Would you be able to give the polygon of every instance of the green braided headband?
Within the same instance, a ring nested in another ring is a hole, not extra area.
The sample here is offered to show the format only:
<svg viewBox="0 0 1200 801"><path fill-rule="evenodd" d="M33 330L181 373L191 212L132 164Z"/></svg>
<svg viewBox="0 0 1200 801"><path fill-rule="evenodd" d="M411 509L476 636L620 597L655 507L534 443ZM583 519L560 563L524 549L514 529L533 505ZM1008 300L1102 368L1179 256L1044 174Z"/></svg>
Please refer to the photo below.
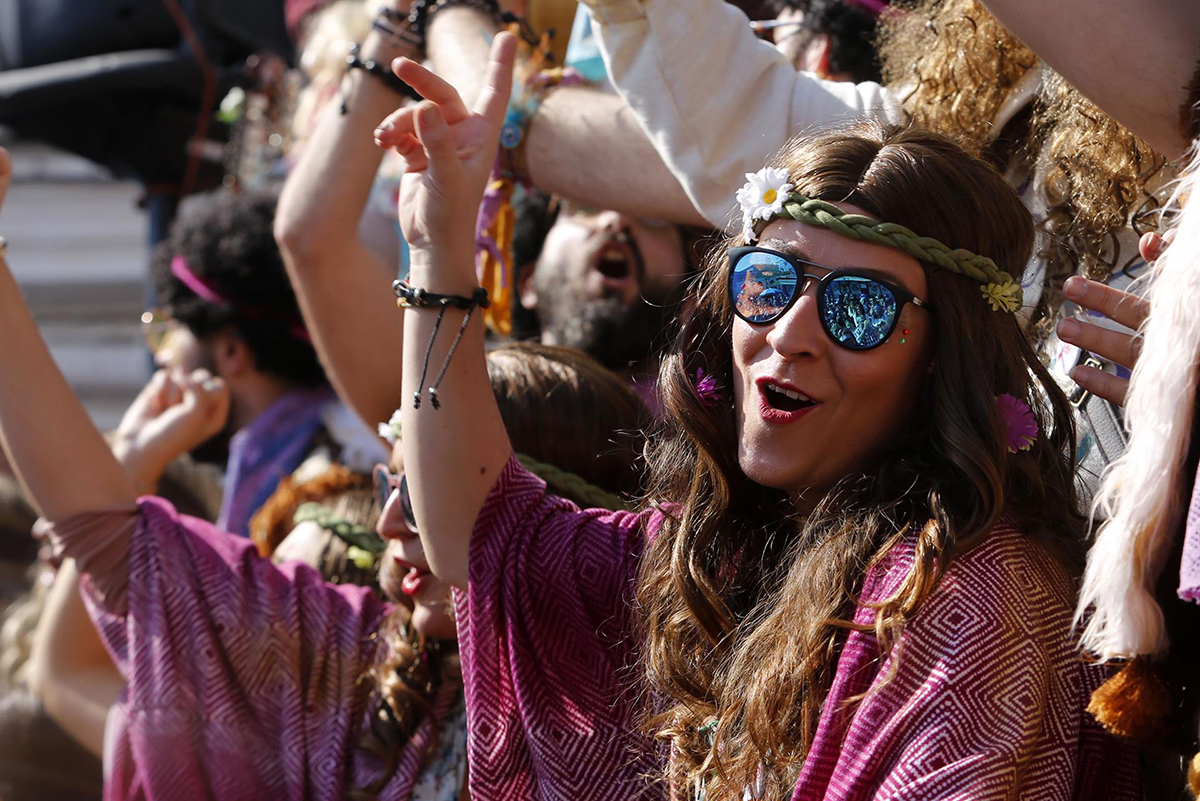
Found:
<svg viewBox="0 0 1200 801"><path fill-rule="evenodd" d="M376 532L360 524L353 523L337 516L328 508L323 506L318 502L306 502L297 508L293 517L293 524L312 521L333 534L347 544L349 557L359 569L368 570L373 568L385 545Z"/></svg>
<svg viewBox="0 0 1200 801"><path fill-rule="evenodd" d="M761 227L771 220L787 217L809 225L820 226L851 239L884 245L907 254L934 269L945 269L982 283L981 293L994 311L1016 312L1023 301L1022 287L1010 274L998 268L993 260L964 249L952 249L935 239L918 235L902 225L881 221L866 215L848 212L826 201L811 199L792 191L786 171L778 168L765 168L756 174L747 174L748 182L736 195L743 211L743 235L748 244L755 242Z"/></svg>
<svg viewBox="0 0 1200 801"><path fill-rule="evenodd" d="M528 470L544 480L550 489L588 508L601 508L616 511L626 511L630 508L620 497L588 482L580 476L547 463L536 460L524 454L517 454L518 461Z"/></svg>

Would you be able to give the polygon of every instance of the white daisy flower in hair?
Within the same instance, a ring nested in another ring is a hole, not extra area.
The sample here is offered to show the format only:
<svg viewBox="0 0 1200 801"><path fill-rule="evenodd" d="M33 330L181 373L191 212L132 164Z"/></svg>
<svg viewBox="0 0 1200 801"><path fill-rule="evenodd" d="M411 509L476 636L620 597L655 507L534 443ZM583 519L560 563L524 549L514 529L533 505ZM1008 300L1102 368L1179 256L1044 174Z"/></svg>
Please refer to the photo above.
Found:
<svg viewBox="0 0 1200 801"><path fill-rule="evenodd" d="M756 238L753 227L756 220L768 220L782 212L783 206L794 186L788 182L788 174L785 169L766 167L755 173L746 173L747 183L737 191L736 197L742 209L743 221L743 235L748 243L752 243Z"/></svg>
<svg viewBox="0 0 1200 801"><path fill-rule="evenodd" d="M378 435L390 445L394 446L399 440L401 436L401 423L402 413L400 409L396 409L386 423L379 423L377 427Z"/></svg>

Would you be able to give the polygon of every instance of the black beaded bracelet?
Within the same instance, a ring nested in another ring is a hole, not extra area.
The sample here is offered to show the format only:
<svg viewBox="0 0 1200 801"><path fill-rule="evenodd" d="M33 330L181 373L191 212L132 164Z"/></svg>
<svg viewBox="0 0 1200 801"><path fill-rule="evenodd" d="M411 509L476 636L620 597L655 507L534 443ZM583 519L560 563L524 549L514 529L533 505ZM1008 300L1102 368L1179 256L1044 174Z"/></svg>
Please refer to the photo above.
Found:
<svg viewBox="0 0 1200 801"><path fill-rule="evenodd" d="M422 100L421 95L414 89L398 77L387 67L369 59L365 61L358 56L362 46L358 43L353 43L346 58L347 69L360 69L375 77L389 88L398 93L415 100Z"/></svg>
<svg viewBox="0 0 1200 801"><path fill-rule="evenodd" d="M422 51L424 51L427 39L427 17L432 3L428 0L414 0L410 7L410 11L406 20L406 29L420 41Z"/></svg>
<svg viewBox="0 0 1200 801"><path fill-rule="evenodd" d="M425 17L425 24L427 28L434 16L441 11L457 7L471 8L489 16L497 26L505 21L505 15L501 12L497 0L442 0L433 4L428 10Z"/></svg>
<svg viewBox="0 0 1200 801"><path fill-rule="evenodd" d="M423 52L423 43L416 35L406 28L396 28L389 25L382 19L376 18L372 23L372 29L388 38L395 44L407 46L418 53Z"/></svg>
<svg viewBox="0 0 1200 801"><path fill-rule="evenodd" d="M413 398L413 409L420 409L422 392L429 366L432 349L447 309L457 308L466 312L435 379L428 389L431 405L435 410L440 408L438 388L446 373L449 364L466 330L476 307L485 309L491 304L485 287L476 287L471 296L447 295L429 292L424 289L413 287L404 280L398 279L392 283L393 292L397 297L399 307L419 309L438 308L438 313L424 355L421 374Z"/></svg>
<svg viewBox="0 0 1200 801"><path fill-rule="evenodd" d="M441 308L449 306L465 310L475 307L486 308L491 304L486 289L482 287L476 287L471 296L447 295L430 292L422 288L413 287L404 280L398 279L392 283L392 289L398 300L398 305L403 308Z"/></svg>
<svg viewBox="0 0 1200 801"><path fill-rule="evenodd" d="M457 7L465 7L474 9L486 15L498 26L515 22L519 25L522 37L529 41L536 43L536 37L532 36L532 30L522 18L511 12L503 12L500 8L497 0L415 0L411 7L407 22L407 30L420 40L423 50L427 41L428 27L436 14L444 10Z"/></svg>
<svg viewBox="0 0 1200 801"><path fill-rule="evenodd" d="M402 24L406 23L408 19L408 15L402 13L393 8L384 6L378 9L378 15L386 18L390 21L396 24Z"/></svg>

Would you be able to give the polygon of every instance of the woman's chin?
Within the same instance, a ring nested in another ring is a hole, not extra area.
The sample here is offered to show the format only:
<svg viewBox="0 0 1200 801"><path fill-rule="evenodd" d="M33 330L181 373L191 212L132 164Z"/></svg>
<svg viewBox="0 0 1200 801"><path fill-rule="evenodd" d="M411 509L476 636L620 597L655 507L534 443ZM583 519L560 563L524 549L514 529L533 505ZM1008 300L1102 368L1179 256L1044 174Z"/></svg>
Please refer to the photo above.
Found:
<svg viewBox="0 0 1200 801"><path fill-rule="evenodd" d="M412 627L425 638L450 640L457 639L457 630L451 604L439 605L436 609L417 601L414 606L411 619Z"/></svg>
<svg viewBox="0 0 1200 801"><path fill-rule="evenodd" d="M744 474L752 481L763 486L788 492L795 492L797 488L804 485L803 477L799 475L793 460L791 464L786 463L786 460L768 457L764 454L744 451L739 456L739 464Z"/></svg>

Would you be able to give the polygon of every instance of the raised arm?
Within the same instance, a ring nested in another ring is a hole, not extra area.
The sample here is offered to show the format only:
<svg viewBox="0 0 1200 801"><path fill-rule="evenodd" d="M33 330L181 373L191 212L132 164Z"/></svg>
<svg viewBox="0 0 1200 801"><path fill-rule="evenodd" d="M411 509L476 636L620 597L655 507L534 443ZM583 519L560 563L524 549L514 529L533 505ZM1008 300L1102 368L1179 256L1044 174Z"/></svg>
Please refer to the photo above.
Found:
<svg viewBox="0 0 1200 801"><path fill-rule="evenodd" d="M52 523L76 513L130 504L135 500L134 488L51 357L3 255L0 259L0 370L0 443L35 508ZM12 165L7 151L0 147L0 208L12 177Z"/></svg>
<svg viewBox="0 0 1200 801"><path fill-rule="evenodd" d="M31 660L31 685L47 714L84 747L97 756L103 756L104 731L109 708L117 700L125 682L106 651L86 611L80 592L78 572L74 560L66 560L58 572L38 624Z"/></svg>
<svg viewBox="0 0 1200 801"><path fill-rule="evenodd" d="M550 92L531 121L524 146L529 177L538 188L595 208L615 209L631 215L699 225L707 224L646 136L631 109L616 95L583 87L563 87ZM481 12L463 5L438 13L431 22L428 39L428 55L435 72L452 84L468 105L478 95L484 79L490 39L496 26Z"/></svg>
<svg viewBox="0 0 1200 801"><path fill-rule="evenodd" d="M403 323L389 288L396 275L398 265L386 263L359 238L359 224L381 162L382 152L371 144L375 124L403 102L403 97L363 70L352 70L342 83L343 94L329 101L287 181L278 206L275 232L304 317L323 365L340 396L367 422L387 421L395 407L400 391ZM373 30L363 42L360 58L387 65L395 58L414 53ZM339 113L344 100L346 114ZM408 4L399 0L397 8Z"/></svg>
<svg viewBox="0 0 1200 801"><path fill-rule="evenodd" d="M1012 32L1096 104L1171 159L1181 158L1197 131L1191 105L1200 100L1200 12L1194 0L1142 0L1134 4L1120 0L983 0L985 5Z"/></svg>
<svg viewBox="0 0 1200 801"><path fill-rule="evenodd" d="M67 558L58 573L39 621L31 659L31 683L46 712L85 748L101 757L108 710L126 684L102 643L80 596L79 571L75 561ZM140 495L156 493L159 481L169 463L201 444L223 428L228 414L229 389L203 369L187 375L159 370L128 408L112 441L112 452Z"/></svg>
<svg viewBox="0 0 1200 801"><path fill-rule="evenodd" d="M744 173L758 171L788 139L809 127L830 125L856 116L873 115L899 122L903 115L897 104L877 83L835 83L795 70L786 55L754 35L743 12L722 0L585 0L598 24L597 33L609 76L673 174L680 180L694 204L714 227L729 225L735 191L744 181Z"/></svg>
<svg viewBox="0 0 1200 801"><path fill-rule="evenodd" d="M437 332L438 310L427 308L406 311L404 344L403 447L409 490L430 569L455 585L466 586L468 544L478 511L512 452L491 388L486 368L481 315L473 314L447 364L446 359L464 319L464 312L450 308ZM396 147L409 165L401 189L401 222L412 251L411 285L433 293L470 297L476 288L473 229L487 176L493 163L510 91L516 40L507 33L495 37L486 82L470 112L451 85L414 62L403 61L397 73L428 99L417 106L393 114L377 132L380 145ZM446 364L435 401L428 389ZM419 410L412 402L415 393L423 397Z"/></svg>

